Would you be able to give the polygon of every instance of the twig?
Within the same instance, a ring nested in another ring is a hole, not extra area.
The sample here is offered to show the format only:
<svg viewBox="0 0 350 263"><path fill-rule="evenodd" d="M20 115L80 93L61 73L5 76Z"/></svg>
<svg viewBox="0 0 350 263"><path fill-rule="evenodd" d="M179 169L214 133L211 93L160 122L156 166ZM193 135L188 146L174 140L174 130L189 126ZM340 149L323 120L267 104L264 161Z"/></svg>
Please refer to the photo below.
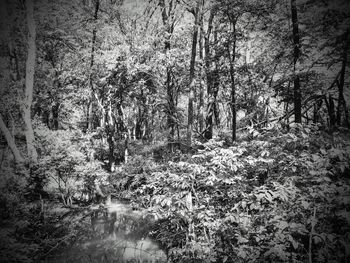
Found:
<svg viewBox="0 0 350 263"><path fill-rule="evenodd" d="M46 254L45 253L43 257L46 257L47 256L62 243L67 239L71 238L75 235L69 235L63 238L58 242L57 242L55 246L53 246Z"/></svg>

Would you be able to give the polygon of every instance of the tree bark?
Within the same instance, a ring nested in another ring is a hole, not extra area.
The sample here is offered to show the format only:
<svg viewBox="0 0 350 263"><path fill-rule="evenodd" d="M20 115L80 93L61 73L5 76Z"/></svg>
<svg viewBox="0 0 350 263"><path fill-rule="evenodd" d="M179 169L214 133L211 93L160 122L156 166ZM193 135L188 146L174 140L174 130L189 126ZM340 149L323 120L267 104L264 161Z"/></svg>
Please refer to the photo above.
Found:
<svg viewBox="0 0 350 263"><path fill-rule="evenodd" d="M51 128L54 130L58 130L59 128L59 113L60 103L58 102L54 102L52 106L51 107L52 119L52 123Z"/></svg>
<svg viewBox="0 0 350 263"><path fill-rule="evenodd" d="M36 46L35 42L36 38L36 33L34 17L34 7L33 0L26 0L26 12L28 31L28 51L26 65L25 90L25 99L23 105L23 110L24 114L23 117L25 125L25 133L27 146L28 156L31 161L35 163L38 157L36 149L34 145L34 133L32 125L31 114L31 109L33 97L34 74L36 58Z"/></svg>
<svg viewBox="0 0 350 263"><path fill-rule="evenodd" d="M321 109L323 102L322 100L318 100L320 101L315 101L314 104L313 120L314 123L318 123L320 121L320 117L319 110Z"/></svg>
<svg viewBox="0 0 350 263"><path fill-rule="evenodd" d="M214 75L211 68L211 59L212 61L210 46L210 39L212 31L213 26L213 22L215 14L215 10L211 9L209 18L208 22L208 26L204 41L205 59L206 78L207 82L207 87L208 101L206 121L206 125L204 133L204 139L208 140L212 139L213 133L213 123L215 107L216 101L214 91Z"/></svg>
<svg viewBox="0 0 350 263"><path fill-rule="evenodd" d="M338 92L338 98L337 113L337 117L336 121L339 126L342 125L341 118L342 112L344 108L344 113L345 117L344 120L345 124L349 127L349 115L346 103L344 96L344 87L345 81L346 67L348 60L348 49L350 42L349 33L346 33L344 37L344 47L342 57L342 66L340 71L339 80L338 82L337 80Z"/></svg>
<svg viewBox="0 0 350 263"><path fill-rule="evenodd" d="M20 152L17 147L15 143L14 137L13 137L8 129L5 124L2 118L2 115L0 115L0 129L4 135L7 143L11 150L14 156L15 162L18 163L23 163L24 161L23 157L21 156Z"/></svg>
<svg viewBox="0 0 350 263"><path fill-rule="evenodd" d="M192 142L193 116L194 115L193 110L193 103L195 95L195 71L196 51L198 35L198 24L199 12L201 4L201 0L197 0L197 4L196 9L194 13L194 18L195 18L193 30L192 47L191 55L190 68L190 83L189 87L190 89L189 93L188 110L188 118L187 137L187 141L189 146L191 146Z"/></svg>
<svg viewBox="0 0 350 263"><path fill-rule="evenodd" d="M111 98L109 100L108 110L107 114L108 122L105 128L106 128L107 140L109 150L108 155L109 169L112 173L114 170L115 157L114 152L115 148L114 137L116 125L113 117L112 109Z"/></svg>
<svg viewBox="0 0 350 263"><path fill-rule="evenodd" d="M203 12L201 9L200 18L200 30L198 42L199 50L199 59L201 64L200 67L200 72L199 95L198 112L198 116L199 120L198 121L199 127L199 132L202 133L204 128L204 116L203 112L204 104L204 91L203 78L204 72L203 49L203 32L204 34L203 25ZM203 0L202 3L202 7L203 9L204 2Z"/></svg>
<svg viewBox="0 0 350 263"><path fill-rule="evenodd" d="M95 0L94 20L95 24L92 34L92 38L91 55L89 69L89 75L88 82L90 90L90 95L88 107L88 128L87 126L88 131L92 131L93 129L93 96L94 90L93 86L92 73L92 69L94 65L95 48L96 44L97 26L96 24L98 19L98 14L100 6L100 0Z"/></svg>
<svg viewBox="0 0 350 263"><path fill-rule="evenodd" d="M297 9L296 0L291 0L291 13L292 17L293 37L294 53L293 70L294 90L293 88L294 104L294 113L295 121L296 123L300 123L302 122L302 118L301 109L302 108L301 101L301 93L300 80L299 76L297 72L297 65L300 55L300 40L298 22L298 16Z"/></svg>
<svg viewBox="0 0 350 263"><path fill-rule="evenodd" d="M332 96L330 94L328 101L326 97L325 96L325 101L328 112L329 118L329 125L332 127L334 127L336 123L336 119L335 110L334 100Z"/></svg>
<svg viewBox="0 0 350 263"><path fill-rule="evenodd" d="M176 119L175 112L176 114L175 103L175 93L172 81L171 72L171 68L167 65L166 72L166 81L165 85L167 90L167 127L169 131L168 141L171 148L172 149L175 133L176 123ZM173 0L170 1L169 4L168 11L165 4L165 0L159 0L159 5L162 10L161 16L162 14L162 21L165 28L166 33L167 33L165 38L164 45L164 50L165 56L169 52L171 47L170 40L172 34L174 29L171 19L170 15L173 11Z"/></svg>
<svg viewBox="0 0 350 263"><path fill-rule="evenodd" d="M231 101L232 121L231 125L232 141L236 140L237 119L236 108L236 97L235 76L235 67L234 65L236 57L236 21L234 18L229 20L232 28L232 32L233 42L228 44L227 49L229 59L230 67L231 88ZM231 43L232 45L232 55L230 49Z"/></svg>

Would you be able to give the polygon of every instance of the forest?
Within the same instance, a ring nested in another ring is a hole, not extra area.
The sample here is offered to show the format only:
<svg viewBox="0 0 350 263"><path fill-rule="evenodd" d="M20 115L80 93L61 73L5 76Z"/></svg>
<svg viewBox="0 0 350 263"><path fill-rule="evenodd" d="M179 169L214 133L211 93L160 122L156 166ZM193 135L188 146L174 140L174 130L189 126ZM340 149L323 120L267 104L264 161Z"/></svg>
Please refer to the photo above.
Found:
<svg viewBox="0 0 350 263"><path fill-rule="evenodd" d="M0 262L107 262L196 262L201 263L286 262L301 263L330 262L350 263L350 68L350 2L345 0L27 0L0 0Z"/></svg>

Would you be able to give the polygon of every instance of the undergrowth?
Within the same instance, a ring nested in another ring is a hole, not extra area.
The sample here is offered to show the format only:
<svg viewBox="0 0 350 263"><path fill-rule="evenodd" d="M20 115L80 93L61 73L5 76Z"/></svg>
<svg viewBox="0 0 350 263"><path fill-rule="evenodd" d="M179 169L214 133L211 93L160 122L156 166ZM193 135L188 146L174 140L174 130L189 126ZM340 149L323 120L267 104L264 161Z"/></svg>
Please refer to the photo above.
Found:
<svg viewBox="0 0 350 263"><path fill-rule="evenodd" d="M0 246L1 260L5 262L38 262L72 245L90 227L65 215L84 208L79 200L91 192L97 182L120 199L127 199L135 209L145 209L156 219L150 235L166 252L170 262L343 262L349 261L350 242L350 148L349 131L345 130L328 133L315 126L304 126L294 125L288 132L275 128L249 131L246 138L231 144L222 136L205 143L197 142L193 148L179 147L145 146L133 151L127 164L119 165L113 173L105 173L98 160L92 161L85 158L93 149L88 140L83 138L74 144L63 141L55 141L55 134L41 139L48 142L45 149L51 157L43 158L32 170L16 168L1 171L0 198L0 222L2 226L0 233ZM61 203L62 193L72 198L73 208ZM55 179L59 184L60 188L54 186Z"/></svg>
<svg viewBox="0 0 350 263"><path fill-rule="evenodd" d="M132 200L135 206L147 208L157 220L151 235L166 249L171 262L344 262L349 259L350 227L350 187L349 183L350 143L344 132L336 132L331 135L319 130L317 126L302 127L295 125L288 133L274 128L254 132L253 139L228 146L224 141L212 140L203 144L196 154L187 156L179 161L173 161L174 155L165 156L163 162L157 163L149 157L136 156L126 165L121 167L118 173L110 178L117 181L121 195ZM123 181L119 179L122 173L127 174Z"/></svg>

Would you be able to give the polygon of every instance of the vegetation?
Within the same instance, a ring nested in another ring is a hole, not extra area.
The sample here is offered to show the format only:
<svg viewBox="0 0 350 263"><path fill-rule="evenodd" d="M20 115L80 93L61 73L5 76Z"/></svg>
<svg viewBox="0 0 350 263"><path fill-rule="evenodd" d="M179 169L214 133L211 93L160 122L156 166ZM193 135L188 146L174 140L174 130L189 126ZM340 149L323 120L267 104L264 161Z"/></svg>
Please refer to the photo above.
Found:
<svg viewBox="0 0 350 263"><path fill-rule="evenodd" d="M90 235L85 219L93 214L93 208L108 202L110 197L126 201L137 210L145 209L154 220L144 232L161 246L171 262L348 262L350 258L350 158L349 86L350 6L347 0L326 1L300 0L281 1L209 0L157 0L143 1L97 0L53 1L31 0L19 1L2 0L1 4L0 101L0 225L0 257L2 262L44 262Z"/></svg>

